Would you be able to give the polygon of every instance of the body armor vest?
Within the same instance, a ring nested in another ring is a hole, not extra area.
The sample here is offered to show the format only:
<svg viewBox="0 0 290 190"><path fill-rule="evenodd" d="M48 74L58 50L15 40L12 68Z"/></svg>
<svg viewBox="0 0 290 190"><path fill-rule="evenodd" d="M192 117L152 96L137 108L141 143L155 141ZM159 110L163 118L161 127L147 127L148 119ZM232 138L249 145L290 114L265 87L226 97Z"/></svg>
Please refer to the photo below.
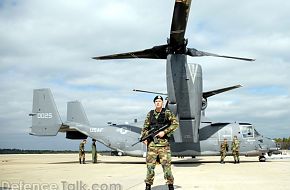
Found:
<svg viewBox="0 0 290 190"><path fill-rule="evenodd" d="M156 126L161 127L167 124L170 124L169 119L168 121L168 117L167 119L165 113L165 108L162 108L162 109L157 119L154 116L154 110L151 110L150 113L150 126Z"/></svg>

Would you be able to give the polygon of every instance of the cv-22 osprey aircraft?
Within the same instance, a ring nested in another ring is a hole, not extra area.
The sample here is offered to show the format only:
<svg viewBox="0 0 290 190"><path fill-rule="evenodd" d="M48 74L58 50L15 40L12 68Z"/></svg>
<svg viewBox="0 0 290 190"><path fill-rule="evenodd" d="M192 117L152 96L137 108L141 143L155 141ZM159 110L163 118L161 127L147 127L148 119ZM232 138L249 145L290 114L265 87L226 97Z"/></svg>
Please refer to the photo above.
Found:
<svg viewBox="0 0 290 190"><path fill-rule="evenodd" d="M277 152L276 145L271 139L264 137L258 133L250 123L220 123L203 120L202 113L207 106L207 98L216 94L240 87L239 85L207 92L203 92L202 78L202 70L200 64L191 64L187 63L187 56L211 56L249 61L254 61L254 59L220 55L197 50L193 48L187 48L187 39L184 38L191 2L191 0L176 0L175 2L171 26L170 35L166 44L139 51L104 56L92 57L97 60L120 59L138 58L157 59L167 59L166 70L167 95L168 101L166 108L171 110L178 118L180 126L174 133L171 143L172 155L177 156L219 155L219 149L221 142L225 137L230 143L235 134L240 141L240 154L248 156L259 156L259 161L265 161L264 155ZM146 153L146 148L141 142L135 146L130 146L140 138L142 123L138 123L122 125L113 124L106 126L98 126L94 127L90 125L80 102L68 102L67 115L67 122L62 122L59 115L51 93L49 89L38 89L34 91L32 118L32 126L30 134L42 136L55 135L59 132L65 132L68 139L82 139L88 137L93 138L107 146L123 154L134 156L144 156Z"/></svg>
<svg viewBox="0 0 290 190"><path fill-rule="evenodd" d="M84 139L90 137L110 148L118 152L119 155L126 155L140 157L145 157L146 153L146 147L143 143L139 143L134 146L131 145L137 142L140 136L143 122L135 122L131 124L114 124L110 123L102 125L93 126L89 122L83 107L79 101L71 101L67 103L67 121L62 121L58 112L51 90L47 89L35 89L33 93L33 106L31 115L32 117L32 125L30 135L41 136L55 136L58 132L62 132L66 133L66 138L71 139ZM217 123L204 120L206 118L202 116L199 128L199 139L197 143L193 142L183 142L181 137L183 125L174 133L170 143L172 152L172 156L189 156L193 157L198 156L216 156L220 154L220 145L225 137L230 143L236 134L240 142L240 155L251 156L259 156L259 161L265 161L265 154L270 155L278 151L275 144L272 140L261 135L256 130L250 123ZM203 93L203 97L207 97L236 88L241 86L230 87Z"/></svg>

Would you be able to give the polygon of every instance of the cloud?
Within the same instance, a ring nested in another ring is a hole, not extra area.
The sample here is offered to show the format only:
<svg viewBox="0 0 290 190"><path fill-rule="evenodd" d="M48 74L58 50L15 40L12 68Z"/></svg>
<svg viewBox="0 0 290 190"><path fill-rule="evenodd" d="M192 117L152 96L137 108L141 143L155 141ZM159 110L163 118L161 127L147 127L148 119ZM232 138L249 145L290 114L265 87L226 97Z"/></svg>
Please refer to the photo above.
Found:
<svg viewBox="0 0 290 190"><path fill-rule="evenodd" d="M27 131L30 125L30 118L26 115L31 112L32 102L32 90L36 88L51 88L63 120L66 120L66 101L79 99L83 104L91 124L102 125L108 121L119 122L132 121L135 117L142 121L147 113L152 107L152 95L131 92L133 88L162 92L166 92L165 60L125 60L95 61L90 57L115 53L146 49L156 45L165 44L169 33L174 2L162 1L98 1L93 0L68 2L63 0L57 1L4 1L0 3L0 104L0 118L1 138L8 134L12 138L5 138L5 143L1 143L1 148L10 147L18 148L20 144L27 144L26 148L44 148L46 144L38 145L41 139L28 136ZM287 2L266 0L262 3L256 0L239 2L219 1L204 1L198 0L192 2L186 36L189 40L188 46L215 53L253 58L258 59L252 63L210 57L194 58L188 57L188 62L201 64L203 69L204 89L209 90L242 83L243 88L210 98L206 116L215 120L244 121L253 123L267 136L289 136L290 123L289 116L289 61L289 16ZM57 138L57 142L62 142L61 138ZM77 146L73 144L64 148ZM15 138L18 134L22 138Z"/></svg>

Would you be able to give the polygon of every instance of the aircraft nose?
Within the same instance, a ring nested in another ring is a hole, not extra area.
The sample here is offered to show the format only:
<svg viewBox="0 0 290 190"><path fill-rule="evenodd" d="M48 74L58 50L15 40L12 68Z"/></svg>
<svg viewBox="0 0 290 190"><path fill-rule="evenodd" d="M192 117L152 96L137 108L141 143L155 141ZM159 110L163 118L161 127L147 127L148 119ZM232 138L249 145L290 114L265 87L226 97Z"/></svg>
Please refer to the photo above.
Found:
<svg viewBox="0 0 290 190"><path fill-rule="evenodd" d="M264 142L265 146L269 149L274 148L276 148L276 142L275 144L274 140L266 138L265 137Z"/></svg>
<svg viewBox="0 0 290 190"><path fill-rule="evenodd" d="M276 144L275 141L269 138L264 138L263 141L264 143L262 145L262 150L264 150L269 154L267 155L272 155L272 153L277 154L280 152L279 149Z"/></svg>
<svg viewBox="0 0 290 190"><path fill-rule="evenodd" d="M263 138L258 140L259 142L259 144L260 150L267 151L273 148L277 148L276 147L275 141L274 143L271 139L266 138Z"/></svg>

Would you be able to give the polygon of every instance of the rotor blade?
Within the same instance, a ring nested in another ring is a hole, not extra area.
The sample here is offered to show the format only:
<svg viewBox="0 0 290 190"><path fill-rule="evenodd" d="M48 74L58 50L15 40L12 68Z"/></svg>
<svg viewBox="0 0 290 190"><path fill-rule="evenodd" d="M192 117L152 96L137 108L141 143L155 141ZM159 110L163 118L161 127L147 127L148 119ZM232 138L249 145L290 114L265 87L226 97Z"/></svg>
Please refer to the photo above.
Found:
<svg viewBox="0 0 290 190"><path fill-rule="evenodd" d="M225 92L231 90L242 87L242 85L234 85L236 86L232 86L228 87L215 90L206 92L203 92L203 98L207 99L208 97L213 96L217 94Z"/></svg>
<svg viewBox="0 0 290 190"><path fill-rule="evenodd" d="M167 57L167 49L168 45L161 45L159 46L155 46L152 48L139 51L124 53L110 55L104 56L93 57L92 59L100 60L119 59L125 59L136 58L140 58L159 59L166 59Z"/></svg>
<svg viewBox="0 0 290 190"><path fill-rule="evenodd" d="M187 48L187 50L186 54L190 56L196 57L201 56L209 56L220 57L234 59L242 60L247 61L255 61L255 59L247 58L236 57L230 56L220 55L207 52L200 51L193 48Z"/></svg>
<svg viewBox="0 0 290 190"><path fill-rule="evenodd" d="M148 91L143 90L133 89L133 91L138 92L148 93L162 95L166 95L167 97L167 94L165 93L156 92Z"/></svg>
<svg viewBox="0 0 290 190"><path fill-rule="evenodd" d="M176 0L174 8L171 26L170 37L170 45L175 46L183 45L184 43L184 37L186 29L187 22L190 9L191 1L192 0Z"/></svg>

